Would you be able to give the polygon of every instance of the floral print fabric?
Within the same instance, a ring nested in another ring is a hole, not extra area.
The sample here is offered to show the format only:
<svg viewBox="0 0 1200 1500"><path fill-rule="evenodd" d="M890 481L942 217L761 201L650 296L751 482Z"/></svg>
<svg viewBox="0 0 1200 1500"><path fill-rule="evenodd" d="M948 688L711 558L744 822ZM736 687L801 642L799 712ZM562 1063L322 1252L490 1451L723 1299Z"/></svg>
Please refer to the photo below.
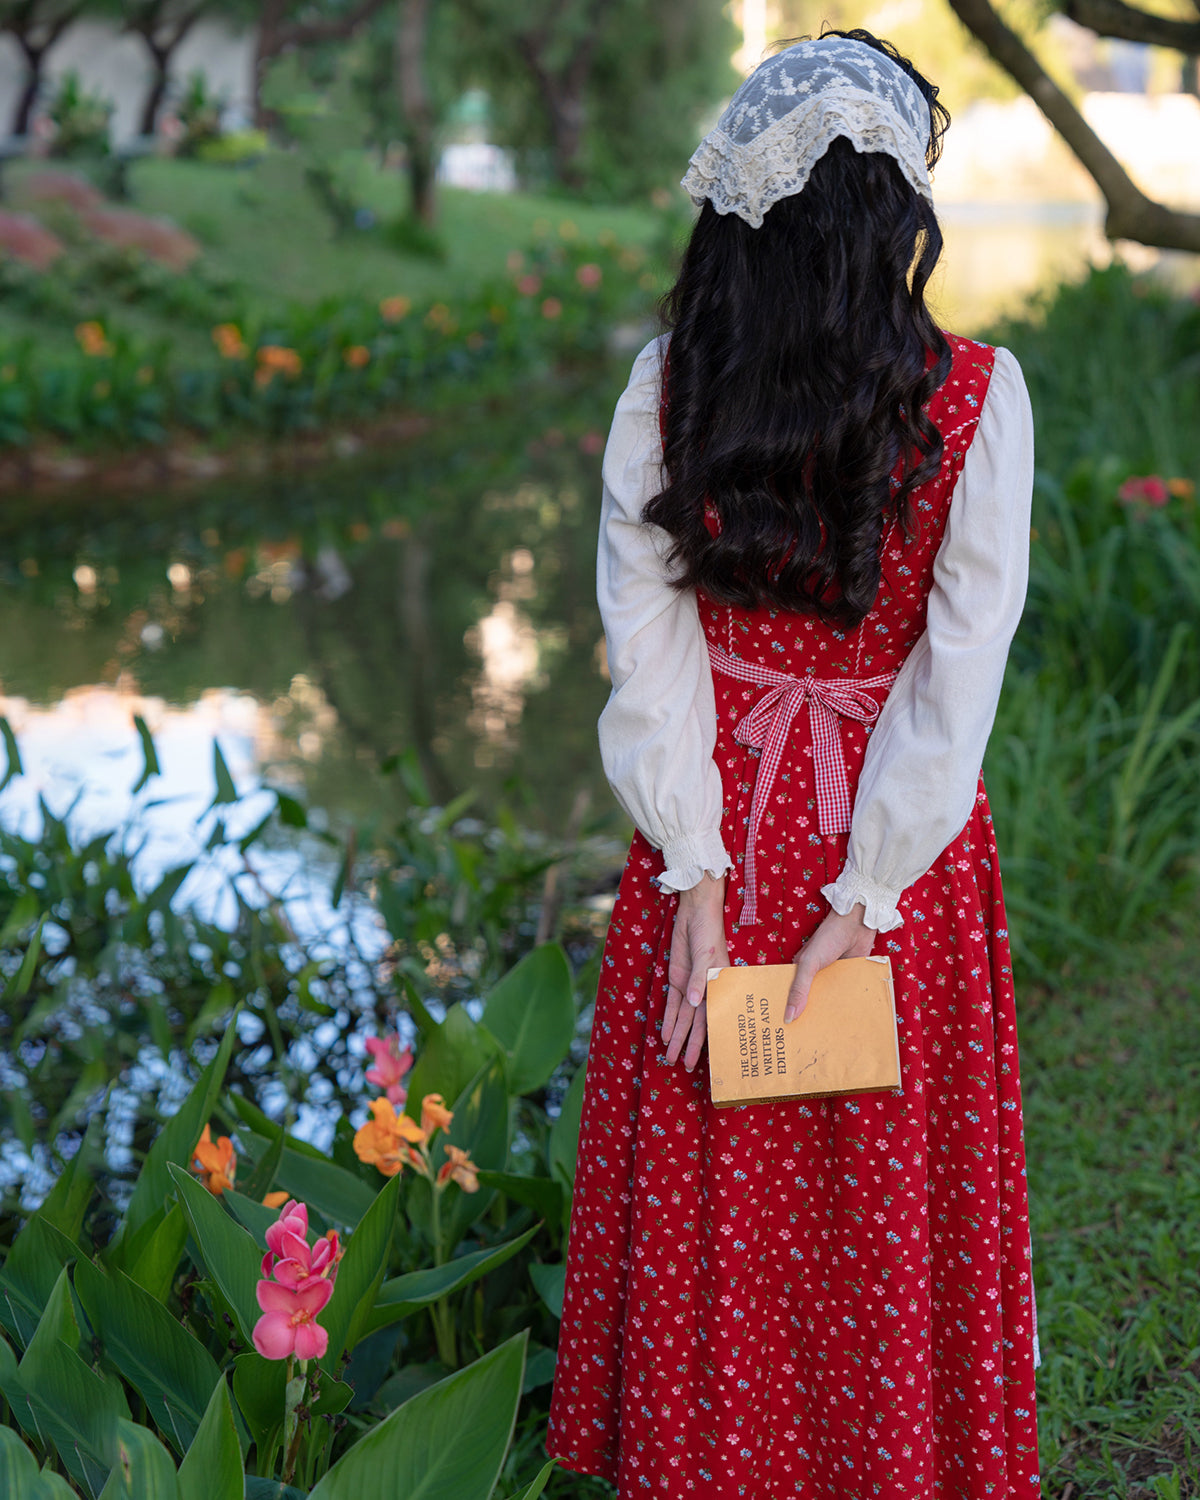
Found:
<svg viewBox="0 0 1200 1500"><path fill-rule="evenodd" d="M876 941L892 957L901 1039L903 1092L714 1109L709 1099L706 1052L694 1073L665 1064L659 1035L676 898L654 884L663 860L639 833L633 841L606 943L588 1065L559 1356L547 1447L570 1468L605 1476L625 1499L766 1500L989 1500L1038 1494L1034 1377L1036 1336L1013 991L1005 916L990 814L982 782L967 826L900 902L905 924ZM941 472L917 492L913 536L889 526L882 543L883 577L875 608L854 631L837 630L809 616L699 603L708 640L730 654L790 675L860 678L896 671L923 630L926 599L952 493L987 389L993 351L955 338L953 372L929 408L947 442ZM737 744L732 731L762 687L717 674L717 759L724 787L723 837L737 864L727 881L726 921L731 963L788 963L828 910L819 888L840 874L848 837L819 832L808 715L797 715L757 840L759 925L739 928L747 826L760 751ZM849 784L856 786L871 727L839 720Z"/></svg>

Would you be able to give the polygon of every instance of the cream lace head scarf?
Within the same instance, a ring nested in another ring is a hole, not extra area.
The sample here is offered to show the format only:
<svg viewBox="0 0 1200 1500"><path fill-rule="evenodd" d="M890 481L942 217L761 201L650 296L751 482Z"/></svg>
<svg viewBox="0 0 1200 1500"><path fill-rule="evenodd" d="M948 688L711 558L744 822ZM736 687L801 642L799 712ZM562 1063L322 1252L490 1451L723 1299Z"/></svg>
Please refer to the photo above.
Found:
<svg viewBox="0 0 1200 1500"><path fill-rule="evenodd" d="M762 63L739 88L718 123L693 154L682 184L699 206L706 198L720 214L735 213L753 227L761 227L765 213L775 202L802 191L813 167L836 137L847 137L858 151L891 154L916 192L933 201L925 156L931 133L930 109L913 79L891 58L866 43L830 36L792 46Z"/></svg>

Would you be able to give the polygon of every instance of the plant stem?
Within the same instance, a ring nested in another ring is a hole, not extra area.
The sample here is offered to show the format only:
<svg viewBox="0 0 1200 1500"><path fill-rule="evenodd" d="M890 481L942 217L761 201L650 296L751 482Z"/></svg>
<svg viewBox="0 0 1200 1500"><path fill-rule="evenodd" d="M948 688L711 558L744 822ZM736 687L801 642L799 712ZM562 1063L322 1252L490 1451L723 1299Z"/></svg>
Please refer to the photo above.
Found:
<svg viewBox="0 0 1200 1500"><path fill-rule="evenodd" d="M458 1365L454 1321L447 1299L443 1297L431 1305L431 1315L439 1359L449 1369L456 1369ZM435 1266L445 1264L445 1258L441 1232L440 1211L441 1192L436 1182L432 1182L431 1226Z"/></svg>

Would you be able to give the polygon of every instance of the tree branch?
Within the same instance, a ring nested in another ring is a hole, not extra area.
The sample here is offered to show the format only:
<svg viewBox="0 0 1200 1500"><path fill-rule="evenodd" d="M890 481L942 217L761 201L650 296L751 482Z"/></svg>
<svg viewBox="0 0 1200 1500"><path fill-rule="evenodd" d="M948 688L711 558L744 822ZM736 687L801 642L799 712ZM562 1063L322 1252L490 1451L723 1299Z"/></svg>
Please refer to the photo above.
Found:
<svg viewBox="0 0 1200 1500"><path fill-rule="evenodd" d="M295 46L307 46L329 41L343 40L349 37L362 25L382 9L387 0L360 0L359 4L345 15L320 21L298 22L280 27L280 50Z"/></svg>
<svg viewBox="0 0 1200 1500"><path fill-rule="evenodd" d="M1191 54L1200 53L1200 23L1152 14L1127 4L1122 0L1067 0L1063 11L1072 21L1102 36L1162 46Z"/></svg>
<svg viewBox="0 0 1200 1500"><path fill-rule="evenodd" d="M1145 195L1087 123L1078 109L1046 73L1037 59L994 10L988 0L948 0L954 12L995 61L1033 100L1100 188L1107 205L1105 231L1110 239L1125 238L1156 247L1200 252L1200 214L1177 212Z"/></svg>

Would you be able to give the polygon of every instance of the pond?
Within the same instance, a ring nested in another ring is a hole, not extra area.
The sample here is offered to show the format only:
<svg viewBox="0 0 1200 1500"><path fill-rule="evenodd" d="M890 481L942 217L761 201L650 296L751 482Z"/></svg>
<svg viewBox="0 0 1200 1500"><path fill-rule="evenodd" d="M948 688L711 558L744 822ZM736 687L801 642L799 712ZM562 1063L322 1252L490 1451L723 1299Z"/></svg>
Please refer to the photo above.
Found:
<svg viewBox="0 0 1200 1500"><path fill-rule="evenodd" d="M474 788L481 816L506 803L521 823L553 834L584 804L620 827L600 769L593 728L607 691L592 577L603 436L633 348L587 385L524 390L509 404L462 410L397 448L318 469L160 493L6 498L0 514L0 708L17 734L27 774L0 793L4 826L37 823L39 793L56 812L77 798L74 817L91 832L128 819L143 757L132 719L140 713L155 737L163 775L143 793L133 817L163 858L213 795L212 742L218 740L240 791L265 782L302 793L308 803L351 821L383 816L403 795L387 769L409 752L436 802ZM1095 215L1065 208L1022 223L991 210L947 212L947 268L936 294L947 321L968 332L1030 290L1080 267L1094 241Z"/></svg>
<svg viewBox="0 0 1200 1500"><path fill-rule="evenodd" d="M587 387L523 391L520 404L460 411L394 452L341 461L335 468L159 495L9 500L0 514L0 706L17 736L26 772L0 798L5 825L35 817L39 792L57 812L77 796L76 818L92 829L121 822L143 761L132 719L141 714L155 738L163 774L155 791L180 826L212 797L211 742L216 736L240 790L261 780L303 793L305 801L357 820L381 813L401 791L381 770L410 751L435 801L475 787L484 811L506 800L523 823L552 832L581 792L602 785L593 727L607 692L593 578L602 436L623 376L615 371Z"/></svg>

